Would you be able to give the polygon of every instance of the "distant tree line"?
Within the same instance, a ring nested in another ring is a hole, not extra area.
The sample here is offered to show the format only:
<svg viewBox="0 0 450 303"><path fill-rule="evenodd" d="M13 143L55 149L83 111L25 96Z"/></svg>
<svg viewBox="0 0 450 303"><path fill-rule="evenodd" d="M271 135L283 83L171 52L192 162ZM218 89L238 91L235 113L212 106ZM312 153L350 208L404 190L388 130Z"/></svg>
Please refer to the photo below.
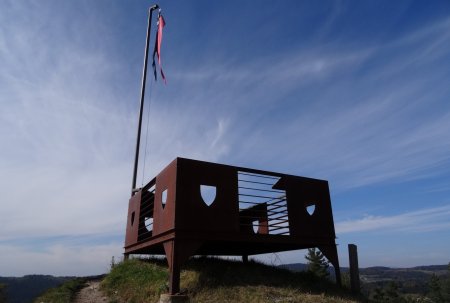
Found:
<svg viewBox="0 0 450 303"><path fill-rule="evenodd" d="M444 276L439 276L434 274L430 277L425 294L403 294L401 287L401 283L393 281L390 281L387 285L382 288L375 288L375 290L369 294L369 301L376 303L388 302L403 303L450 303L450 262L448 265L448 275Z"/></svg>
<svg viewBox="0 0 450 303"><path fill-rule="evenodd" d="M374 303L382 303L386 302L399 303L450 303L450 262L448 265L448 274L439 276L433 273L425 287L410 282L404 283L397 281L390 281L382 286L373 288L365 291L365 295L368 301ZM306 257L308 264L308 271L321 278L329 278L329 268L330 264L323 254L317 248L309 248ZM342 278L344 287L349 288L350 281L348 273L344 273Z"/></svg>

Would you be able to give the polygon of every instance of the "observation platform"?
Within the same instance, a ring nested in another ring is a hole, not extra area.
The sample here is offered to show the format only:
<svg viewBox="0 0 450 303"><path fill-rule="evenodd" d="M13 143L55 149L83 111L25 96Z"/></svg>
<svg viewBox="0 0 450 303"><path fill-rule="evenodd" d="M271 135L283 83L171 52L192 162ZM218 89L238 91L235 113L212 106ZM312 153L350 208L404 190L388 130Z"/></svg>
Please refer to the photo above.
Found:
<svg viewBox="0 0 450 303"><path fill-rule="evenodd" d="M179 292L180 267L190 256L205 255L242 256L245 261L251 255L302 249L315 247L319 248L335 268L337 284L340 284L340 271L335 239L335 232L328 183L327 181L266 171L180 158L176 158L152 180L131 197L129 204L125 243L125 255L136 254L157 254L166 256L170 270L169 292L174 295Z"/></svg>

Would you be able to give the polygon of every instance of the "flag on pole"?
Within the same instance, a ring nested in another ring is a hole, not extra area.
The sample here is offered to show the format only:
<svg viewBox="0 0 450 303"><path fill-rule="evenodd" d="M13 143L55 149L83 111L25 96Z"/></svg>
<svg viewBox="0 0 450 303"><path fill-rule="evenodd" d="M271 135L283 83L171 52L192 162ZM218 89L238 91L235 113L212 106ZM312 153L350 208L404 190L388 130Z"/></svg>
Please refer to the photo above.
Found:
<svg viewBox="0 0 450 303"><path fill-rule="evenodd" d="M157 80L157 75L155 59L155 54L158 58L158 63L160 68L160 72L161 76L165 83L167 83L164 73L162 69L161 58L161 48L163 33L163 29L165 25L165 21L162 15L160 10L158 14L157 28L157 32L155 41L155 45L153 55L153 63L152 63L155 80Z"/></svg>

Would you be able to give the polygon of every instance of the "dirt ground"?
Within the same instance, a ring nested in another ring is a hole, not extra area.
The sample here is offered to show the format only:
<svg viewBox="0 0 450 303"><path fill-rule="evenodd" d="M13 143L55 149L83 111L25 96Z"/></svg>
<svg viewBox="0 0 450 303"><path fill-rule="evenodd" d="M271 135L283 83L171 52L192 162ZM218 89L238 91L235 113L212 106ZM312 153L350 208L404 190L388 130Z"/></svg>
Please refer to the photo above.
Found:
<svg viewBox="0 0 450 303"><path fill-rule="evenodd" d="M109 302L108 297L105 296L100 290L100 281L87 281L87 286L82 289L77 295L74 301L74 303L94 303Z"/></svg>

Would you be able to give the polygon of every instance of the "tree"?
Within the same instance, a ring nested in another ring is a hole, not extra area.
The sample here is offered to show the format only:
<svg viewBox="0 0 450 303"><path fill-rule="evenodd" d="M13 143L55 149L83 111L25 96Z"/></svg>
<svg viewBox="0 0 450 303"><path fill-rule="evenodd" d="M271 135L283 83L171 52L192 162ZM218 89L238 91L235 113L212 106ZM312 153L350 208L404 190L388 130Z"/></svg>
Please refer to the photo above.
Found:
<svg viewBox="0 0 450 303"><path fill-rule="evenodd" d="M443 302L443 298L441 288L441 282L439 278L436 274L433 274L430 279L429 286L430 291L429 292L428 297L434 302Z"/></svg>
<svg viewBox="0 0 450 303"><path fill-rule="evenodd" d="M313 273L317 276L321 278L325 278L329 276L329 263L327 259L325 257L320 250L319 250L315 248L308 248L308 253L305 257L308 261L308 271L312 272Z"/></svg>
<svg viewBox="0 0 450 303"><path fill-rule="evenodd" d="M443 302L450 302L450 262L448 265L448 276L442 283L442 289L441 287L442 292L442 296Z"/></svg>
<svg viewBox="0 0 450 303"><path fill-rule="evenodd" d="M0 283L0 303L5 303L6 301L6 295L5 290L6 286L5 285Z"/></svg>
<svg viewBox="0 0 450 303"><path fill-rule="evenodd" d="M373 297L373 301L378 303L379 302L385 302L386 298L385 299L385 294L383 290L381 288L377 287L378 288L375 288Z"/></svg>
<svg viewBox="0 0 450 303"><path fill-rule="evenodd" d="M392 303L405 303L410 302L400 294L399 289L399 284L394 281L390 281L390 282L386 284L383 288L378 287L374 289L374 293L370 302L379 303L391 302ZM416 303L417 298L412 301L412 302ZM423 302L418 300L417 300L417 302Z"/></svg>
<svg viewBox="0 0 450 303"><path fill-rule="evenodd" d="M398 283L397 283L393 281L389 282L385 288L385 302L389 302L402 303L406 301L402 296L400 296Z"/></svg>

